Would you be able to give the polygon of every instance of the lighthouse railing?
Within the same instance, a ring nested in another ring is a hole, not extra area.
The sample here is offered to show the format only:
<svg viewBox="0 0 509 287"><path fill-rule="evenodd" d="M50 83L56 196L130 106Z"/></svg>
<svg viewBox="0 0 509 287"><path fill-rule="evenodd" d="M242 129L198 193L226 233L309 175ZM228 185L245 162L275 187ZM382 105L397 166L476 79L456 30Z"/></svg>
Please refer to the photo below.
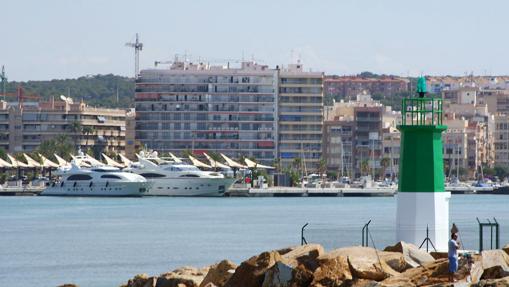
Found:
<svg viewBox="0 0 509 287"><path fill-rule="evenodd" d="M443 111L443 104L442 99L438 98L404 98L402 102L402 125L412 125L427 126L442 125Z"/></svg>

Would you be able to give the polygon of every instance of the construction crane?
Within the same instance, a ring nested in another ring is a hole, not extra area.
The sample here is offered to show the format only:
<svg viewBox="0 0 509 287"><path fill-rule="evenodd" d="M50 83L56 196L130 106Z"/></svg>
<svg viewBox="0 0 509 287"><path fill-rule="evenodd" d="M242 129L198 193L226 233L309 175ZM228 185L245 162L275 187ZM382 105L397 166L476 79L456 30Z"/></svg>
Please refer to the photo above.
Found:
<svg viewBox="0 0 509 287"><path fill-rule="evenodd" d="M134 48L135 52L135 78L137 78L139 73L139 53L142 49L143 48L143 44L140 42L139 41L139 37L137 32L136 34L136 38L134 43L130 42L129 42L124 45L130 47Z"/></svg>
<svg viewBox="0 0 509 287"><path fill-rule="evenodd" d="M0 78L2 82L2 93L4 96L4 101L5 99L6 90L7 78L5 72L5 68L2 64L2 71L0 75Z"/></svg>
<svg viewBox="0 0 509 287"><path fill-rule="evenodd" d="M24 99L29 99L40 100L40 96L33 94L26 94L22 86L18 86L16 92L17 93L5 93L3 94L4 98L7 97L17 97L17 101L21 107Z"/></svg>

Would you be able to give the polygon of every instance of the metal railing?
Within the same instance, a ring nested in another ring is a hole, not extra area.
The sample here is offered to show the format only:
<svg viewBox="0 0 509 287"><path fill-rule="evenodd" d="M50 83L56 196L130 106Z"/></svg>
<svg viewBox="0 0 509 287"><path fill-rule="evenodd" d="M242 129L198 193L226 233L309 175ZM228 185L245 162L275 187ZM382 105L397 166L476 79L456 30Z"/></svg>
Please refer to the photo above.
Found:
<svg viewBox="0 0 509 287"><path fill-rule="evenodd" d="M477 218L476 218L479 225L479 252L483 251L483 235L484 227L488 227L490 230L490 248L493 249L493 234L495 228L495 249L499 249L500 235L500 229L499 224L496 219L497 218L493 218L494 223L489 220L491 219L487 219L487 222L482 222Z"/></svg>
<svg viewBox="0 0 509 287"><path fill-rule="evenodd" d="M443 111L443 104L442 99L436 98L404 98L402 101L402 125L421 125L425 126L442 125Z"/></svg>
<svg viewBox="0 0 509 287"><path fill-rule="evenodd" d="M303 225L301 229L301 245L308 244L304 236L304 230L309 223L307 223Z"/></svg>
<svg viewBox="0 0 509 287"><path fill-rule="evenodd" d="M364 247L368 247L369 245L369 225L371 222L371 220L370 220L363 226L362 231L362 246Z"/></svg>

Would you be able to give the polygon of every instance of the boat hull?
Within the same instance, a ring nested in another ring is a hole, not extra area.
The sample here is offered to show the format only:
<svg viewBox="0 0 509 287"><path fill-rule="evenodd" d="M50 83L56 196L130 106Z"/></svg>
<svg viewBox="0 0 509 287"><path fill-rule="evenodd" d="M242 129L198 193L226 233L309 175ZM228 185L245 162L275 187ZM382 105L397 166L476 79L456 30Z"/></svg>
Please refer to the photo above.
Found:
<svg viewBox="0 0 509 287"><path fill-rule="evenodd" d="M64 184L58 183L51 185L43 191L40 195L45 196L78 196L82 197L86 196L109 197L139 197L144 195L147 191L149 185L145 182L111 182L107 184L96 184L92 183L92 185L88 184L65 182Z"/></svg>
<svg viewBox="0 0 509 287"><path fill-rule="evenodd" d="M151 183L151 187L145 195L150 196L174 196L183 197L188 196L192 197L201 196L206 197L223 196L234 183L235 179L231 178L192 178L192 181L188 178L159 178L157 179L147 179Z"/></svg>

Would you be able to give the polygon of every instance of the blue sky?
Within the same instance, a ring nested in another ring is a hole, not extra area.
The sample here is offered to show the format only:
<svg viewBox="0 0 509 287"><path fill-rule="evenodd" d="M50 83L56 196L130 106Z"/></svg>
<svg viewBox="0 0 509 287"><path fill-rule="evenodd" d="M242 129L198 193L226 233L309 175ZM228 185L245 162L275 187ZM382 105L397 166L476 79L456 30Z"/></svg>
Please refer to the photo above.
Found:
<svg viewBox="0 0 509 287"><path fill-rule="evenodd" d="M145 1L53 0L40 1L18 0L4 1L1 5L2 40L0 40L0 65L5 64L9 80L43 80L57 78L72 78L89 74L110 73L125 75L133 75L134 58L132 49L124 46L138 32L144 45L141 57L141 68L152 67L155 60L170 60L176 54L188 53L192 58L227 59L255 58L271 66L285 64L300 56L305 67L335 74L353 74L368 70L379 73L388 73L400 75L437 74L509 74L507 17L509 1L433 0L424 1L402 0L378 0L294 1L262 0L258 1L230 0Z"/></svg>

